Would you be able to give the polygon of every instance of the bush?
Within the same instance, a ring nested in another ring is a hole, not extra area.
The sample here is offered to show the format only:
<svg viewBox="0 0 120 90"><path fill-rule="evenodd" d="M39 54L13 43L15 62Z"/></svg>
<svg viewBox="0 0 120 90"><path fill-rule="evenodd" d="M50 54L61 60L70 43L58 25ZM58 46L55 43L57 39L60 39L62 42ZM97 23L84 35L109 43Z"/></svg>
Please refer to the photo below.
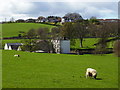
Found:
<svg viewBox="0 0 120 90"><path fill-rule="evenodd" d="M35 49L38 50L42 50L47 53L54 52L54 50L53 46L51 42L47 40L38 40L35 46Z"/></svg>
<svg viewBox="0 0 120 90"><path fill-rule="evenodd" d="M119 57L120 57L120 40L116 40L118 41L115 41L114 46L114 54Z"/></svg>
<svg viewBox="0 0 120 90"><path fill-rule="evenodd" d="M97 44L95 49L94 54L102 54L100 55L105 54L107 53L107 41L106 43L107 38L101 38L98 40L98 44Z"/></svg>

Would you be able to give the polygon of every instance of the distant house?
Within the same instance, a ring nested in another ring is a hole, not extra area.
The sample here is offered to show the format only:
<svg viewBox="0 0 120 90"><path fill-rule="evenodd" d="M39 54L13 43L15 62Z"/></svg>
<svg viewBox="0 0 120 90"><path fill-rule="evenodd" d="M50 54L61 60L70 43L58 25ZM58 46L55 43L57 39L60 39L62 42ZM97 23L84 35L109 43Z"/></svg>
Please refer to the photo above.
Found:
<svg viewBox="0 0 120 90"><path fill-rule="evenodd" d="M36 22L38 23L42 22L46 22L46 19L44 19L38 20L37 18Z"/></svg>
<svg viewBox="0 0 120 90"><path fill-rule="evenodd" d="M20 46L24 45L21 43L6 43L4 47L4 50L19 50L17 51L21 50L21 47Z"/></svg>
<svg viewBox="0 0 120 90"><path fill-rule="evenodd" d="M96 19L100 22L111 22L116 23L120 20L118 19Z"/></svg>
<svg viewBox="0 0 120 90"><path fill-rule="evenodd" d="M56 53L70 53L70 40L51 40L51 41L53 44L53 48L54 48Z"/></svg>
<svg viewBox="0 0 120 90"><path fill-rule="evenodd" d="M46 22L46 18L42 16L38 17L39 18L35 21L39 23L40 22Z"/></svg>
<svg viewBox="0 0 120 90"><path fill-rule="evenodd" d="M19 19L15 21L18 23L24 23L26 21L22 19Z"/></svg>
<svg viewBox="0 0 120 90"><path fill-rule="evenodd" d="M29 23L35 23L36 21L36 19L28 19L24 22Z"/></svg>
<svg viewBox="0 0 120 90"><path fill-rule="evenodd" d="M48 16L47 18L48 22L54 23L61 22L61 17L53 16Z"/></svg>

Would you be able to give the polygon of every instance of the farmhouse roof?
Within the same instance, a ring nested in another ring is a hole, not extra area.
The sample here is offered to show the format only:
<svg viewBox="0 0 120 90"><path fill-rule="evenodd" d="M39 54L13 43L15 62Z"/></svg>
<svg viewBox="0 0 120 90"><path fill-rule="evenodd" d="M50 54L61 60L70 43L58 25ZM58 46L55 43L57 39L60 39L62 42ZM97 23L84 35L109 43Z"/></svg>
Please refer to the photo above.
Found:
<svg viewBox="0 0 120 90"><path fill-rule="evenodd" d="M19 45L19 46L24 44L20 43L5 43L9 46L14 45Z"/></svg>

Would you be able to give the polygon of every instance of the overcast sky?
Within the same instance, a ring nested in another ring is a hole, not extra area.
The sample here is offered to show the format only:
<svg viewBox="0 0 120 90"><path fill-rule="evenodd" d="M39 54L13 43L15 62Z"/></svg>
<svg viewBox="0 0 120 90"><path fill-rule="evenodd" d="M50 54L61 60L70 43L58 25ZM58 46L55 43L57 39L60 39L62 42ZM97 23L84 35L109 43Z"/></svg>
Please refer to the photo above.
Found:
<svg viewBox="0 0 120 90"><path fill-rule="evenodd" d="M89 18L92 16L94 16L98 18L102 18L105 19L110 18L117 19L118 17L118 0L108 0L100 1L102 0L97 0L97 2L94 0L92 0L92 2L88 0L84 0L80 1L76 0L69 0L71 1L65 0L57 0L57 2L54 0L34 0L34 2L31 0L28 3L28 0L2 0L0 4L0 21L5 21L5 17L7 21L12 17L16 19L20 19L37 18L39 16L44 16L46 17L51 15L63 17L66 13L71 13L76 12L74 13L79 13L84 19Z"/></svg>

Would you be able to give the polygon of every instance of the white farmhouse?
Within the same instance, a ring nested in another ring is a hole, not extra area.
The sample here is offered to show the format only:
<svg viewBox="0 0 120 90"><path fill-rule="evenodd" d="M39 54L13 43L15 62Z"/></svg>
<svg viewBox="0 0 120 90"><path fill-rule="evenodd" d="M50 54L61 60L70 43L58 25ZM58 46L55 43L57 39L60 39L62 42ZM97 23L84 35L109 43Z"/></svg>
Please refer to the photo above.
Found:
<svg viewBox="0 0 120 90"><path fill-rule="evenodd" d="M61 23L64 23L65 21L65 19L63 17L61 20Z"/></svg>
<svg viewBox="0 0 120 90"><path fill-rule="evenodd" d="M4 50L19 50L17 51L21 50L21 47L20 46L24 45L21 43L6 43L4 47Z"/></svg>
<svg viewBox="0 0 120 90"><path fill-rule="evenodd" d="M53 44L53 48L54 48L56 53L70 53L70 40L51 40L51 41Z"/></svg>

